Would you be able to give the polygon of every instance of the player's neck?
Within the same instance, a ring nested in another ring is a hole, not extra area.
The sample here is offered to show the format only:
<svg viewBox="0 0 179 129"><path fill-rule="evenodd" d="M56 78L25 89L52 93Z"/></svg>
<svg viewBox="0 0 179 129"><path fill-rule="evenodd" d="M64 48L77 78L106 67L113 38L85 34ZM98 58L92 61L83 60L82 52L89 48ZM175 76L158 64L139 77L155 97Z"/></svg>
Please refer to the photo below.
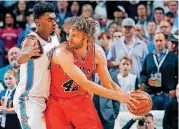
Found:
<svg viewBox="0 0 179 129"><path fill-rule="evenodd" d="M85 45L80 48L76 49L75 50L76 53L80 59L84 60L88 51L88 47L87 44L83 44Z"/></svg>
<svg viewBox="0 0 179 129"><path fill-rule="evenodd" d="M44 39L44 40L49 41L49 34L46 34L40 30L37 30L37 34Z"/></svg>

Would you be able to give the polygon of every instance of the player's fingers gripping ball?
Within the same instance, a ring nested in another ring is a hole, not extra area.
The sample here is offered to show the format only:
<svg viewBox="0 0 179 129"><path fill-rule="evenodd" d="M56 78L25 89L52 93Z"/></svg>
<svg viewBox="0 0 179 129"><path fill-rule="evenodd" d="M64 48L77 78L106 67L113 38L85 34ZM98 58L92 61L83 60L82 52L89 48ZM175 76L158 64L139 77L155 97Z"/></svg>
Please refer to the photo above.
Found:
<svg viewBox="0 0 179 129"><path fill-rule="evenodd" d="M135 98L138 102L139 100L140 104L138 104L134 102L134 103L137 108L135 110L132 106L128 105L128 107L129 111L133 114L137 116L142 116L148 113L148 111L149 113L152 107L152 100L148 93L141 91L133 91L135 92L131 92L131 94L139 94L140 96L141 97L133 96L133 98Z"/></svg>

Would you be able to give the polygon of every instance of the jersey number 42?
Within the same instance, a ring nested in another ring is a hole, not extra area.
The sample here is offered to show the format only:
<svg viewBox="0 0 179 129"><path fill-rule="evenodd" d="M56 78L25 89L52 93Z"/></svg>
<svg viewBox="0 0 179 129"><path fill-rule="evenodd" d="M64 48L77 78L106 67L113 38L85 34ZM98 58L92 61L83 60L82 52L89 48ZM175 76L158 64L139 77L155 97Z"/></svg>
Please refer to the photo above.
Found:
<svg viewBox="0 0 179 129"><path fill-rule="evenodd" d="M72 92L78 90L78 87L80 86L77 85L73 87L72 88L74 81L71 79L69 80L63 84L64 90L66 92Z"/></svg>

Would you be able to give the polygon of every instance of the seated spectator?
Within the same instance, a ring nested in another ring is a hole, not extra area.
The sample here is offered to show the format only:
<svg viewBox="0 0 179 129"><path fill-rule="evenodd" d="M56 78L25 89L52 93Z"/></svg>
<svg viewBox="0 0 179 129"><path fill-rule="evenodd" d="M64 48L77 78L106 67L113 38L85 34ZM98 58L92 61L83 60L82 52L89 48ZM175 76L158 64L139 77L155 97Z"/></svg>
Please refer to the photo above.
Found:
<svg viewBox="0 0 179 129"><path fill-rule="evenodd" d="M123 56L129 56L131 57L133 61L133 65L132 68L131 73L135 75L139 78L140 78L140 71L142 70L142 66L145 58L148 53L147 47L145 43L137 37L135 35L133 32L134 32L134 28L135 24L134 20L130 18L125 18L122 23L122 25L124 28L124 36L120 38L121 39L115 42L117 43L113 43L110 49L107 57L108 63L108 69L109 67L111 72L112 72L116 70L119 70L119 66L120 60Z"/></svg>
<svg viewBox="0 0 179 129"><path fill-rule="evenodd" d="M165 13L163 9L164 8L158 7L156 9L155 7L154 14L154 20L157 26L157 32L161 31L160 30L160 23L163 19L164 21L164 15Z"/></svg>
<svg viewBox="0 0 179 129"><path fill-rule="evenodd" d="M129 92L134 91L139 89L139 82L137 76L130 73L130 72L132 68L132 59L129 57L125 56L121 58L119 66L120 70L120 72L113 73L111 76L111 77L115 83L117 83L121 88L124 92ZM120 109L121 113L123 111L128 111L127 105L122 103L120 103Z"/></svg>
<svg viewBox="0 0 179 129"><path fill-rule="evenodd" d="M56 21L60 27L64 24L65 20L66 19L73 16L73 14L72 13L68 11L68 7L69 5L68 1L64 0L65 1L57 1L57 6L56 17Z"/></svg>
<svg viewBox="0 0 179 129"><path fill-rule="evenodd" d="M145 129L156 129L154 126L154 119L152 114L151 113L147 113L149 114L146 114L144 118L145 122Z"/></svg>
<svg viewBox="0 0 179 129"><path fill-rule="evenodd" d="M178 108L179 100L178 102L179 98L179 83L176 87L176 96L172 97L172 98L168 104L167 105L165 109L164 117L163 122L163 129L177 129L178 127Z"/></svg>
<svg viewBox="0 0 179 129"><path fill-rule="evenodd" d="M96 19L94 17L93 10L92 6L90 4L86 4L82 6L82 14L87 16L92 19ZM97 27L96 25L96 29L95 38L98 39L98 37L101 32L100 26L98 21L96 21Z"/></svg>
<svg viewBox="0 0 179 129"><path fill-rule="evenodd" d="M166 39L163 33L159 32L161 33L157 33L154 37L155 51L156 52L148 54L144 62L144 64L141 73L141 85L145 86L145 91L151 96L153 103L152 111L153 110L164 110L165 107L169 100L170 95L176 87L178 75L178 61L177 57L174 53L170 52L165 48L166 44Z"/></svg>
<svg viewBox="0 0 179 129"><path fill-rule="evenodd" d="M144 33L145 36L147 33L147 25L148 21L147 12L147 7L143 4L139 4L137 7L137 16L138 16L135 21L136 21L136 24L140 24L142 26Z"/></svg>
<svg viewBox="0 0 179 129"><path fill-rule="evenodd" d="M3 90L0 94L0 110L1 118L1 122L0 126L5 129L20 129L20 123L16 113L15 112L13 105L13 101L14 95L16 89L17 79L18 81L16 73L13 70L9 70L5 72L4 79L5 84L7 87L7 89Z"/></svg>
<svg viewBox="0 0 179 129"><path fill-rule="evenodd" d="M123 36L123 32L120 30L116 31L113 33L112 39L112 42L116 42L118 40Z"/></svg>
<svg viewBox="0 0 179 129"><path fill-rule="evenodd" d="M105 53L106 57L107 56L109 51L110 45L111 44L110 41L111 37L109 33L105 32L104 32L100 34L98 38L99 42L99 44L103 49Z"/></svg>
<svg viewBox="0 0 179 129"><path fill-rule="evenodd" d="M178 1L176 0L172 1L168 1L168 5L169 11L173 13L174 15L174 24L173 22L174 28L175 26L178 30L179 29L178 22L179 22L178 19Z"/></svg>
<svg viewBox="0 0 179 129"><path fill-rule="evenodd" d="M10 49L8 53L8 55L9 65L8 65L4 67L0 68L0 81L4 82L4 75L7 70L14 70L18 75L19 78L19 73L20 73L19 69L20 71L20 66L17 62L17 58L20 51L20 49L16 47L14 47Z"/></svg>
<svg viewBox="0 0 179 129"><path fill-rule="evenodd" d="M78 1L73 1L70 9L71 9L71 12L73 16L79 16L80 14L80 5Z"/></svg>
<svg viewBox="0 0 179 129"><path fill-rule="evenodd" d="M117 27L118 28L116 23L114 22L113 22L109 24L107 31L108 33L109 31L110 35L113 35L114 32L117 31Z"/></svg>
<svg viewBox="0 0 179 129"><path fill-rule="evenodd" d="M97 1L97 4L95 8L94 7L94 11L95 19L100 19L102 17L107 18L107 12L106 1Z"/></svg>
<svg viewBox="0 0 179 129"><path fill-rule="evenodd" d="M174 34L177 29L174 25L174 14L171 12L169 12L165 14L165 19L164 17L165 21L166 21L170 23L172 27L171 33L173 34L173 32Z"/></svg>
<svg viewBox="0 0 179 129"><path fill-rule="evenodd" d="M160 22L160 33L161 31L164 35L165 34L166 37L167 35L167 40L170 36L171 35L171 31L172 27L170 23L164 20Z"/></svg>
<svg viewBox="0 0 179 129"><path fill-rule="evenodd" d="M167 44L168 50L176 54L177 56L178 54L178 44L179 38L178 31L175 31L177 32L169 37L169 42Z"/></svg>
<svg viewBox="0 0 179 129"><path fill-rule="evenodd" d="M137 24L135 26L135 33L137 37L141 40L143 40L146 44L146 46L148 46L148 42L149 42L147 37L145 35L144 30L142 26L143 25Z"/></svg>
<svg viewBox="0 0 179 129"><path fill-rule="evenodd" d="M149 41L148 46L149 53L151 53L155 50L154 41L154 36L156 32L157 28L156 23L153 21L149 21L147 25L147 37Z"/></svg>
<svg viewBox="0 0 179 129"><path fill-rule="evenodd" d="M26 16L25 15L28 9L27 10L27 6L26 1L18 1L17 5L14 10L14 13L16 17L17 25L19 27L23 29L25 29L26 21Z"/></svg>
<svg viewBox="0 0 179 129"><path fill-rule="evenodd" d="M9 12L5 14L4 25L4 27L0 29L0 37L3 41L5 48L6 52L8 52L10 48L15 47L17 44L18 35L21 33L22 29L15 27L16 26L15 22L15 18L13 14L14 13L9 13ZM7 65L8 64L7 57L5 57L5 60L4 65Z"/></svg>

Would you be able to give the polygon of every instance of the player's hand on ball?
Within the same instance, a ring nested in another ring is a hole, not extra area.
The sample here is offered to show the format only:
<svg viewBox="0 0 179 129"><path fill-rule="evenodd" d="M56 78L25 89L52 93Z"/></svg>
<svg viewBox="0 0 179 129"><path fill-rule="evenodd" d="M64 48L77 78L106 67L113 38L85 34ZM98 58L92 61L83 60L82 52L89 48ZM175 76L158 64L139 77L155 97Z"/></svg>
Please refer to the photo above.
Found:
<svg viewBox="0 0 179 129"><path fill-rule="evenodd" d="M134 98L132 97L142 97L140 95L133 93L124 93L126 92L120 94L122 95L121 98L123 99L119 100L119 101L126 104L131 106L135 109L137 109L136 105L134 104L140 104L140 102Z"/></svg>

